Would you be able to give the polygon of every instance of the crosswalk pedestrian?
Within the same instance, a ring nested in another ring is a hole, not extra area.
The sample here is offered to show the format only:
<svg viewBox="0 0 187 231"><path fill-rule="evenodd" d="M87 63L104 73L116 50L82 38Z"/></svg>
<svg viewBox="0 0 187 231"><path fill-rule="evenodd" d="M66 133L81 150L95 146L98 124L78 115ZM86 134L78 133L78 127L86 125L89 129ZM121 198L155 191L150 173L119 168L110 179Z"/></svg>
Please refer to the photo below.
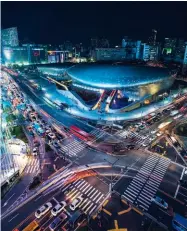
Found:
<svg viewBox="0 0 187 231"><path fill-rule="evenodd" d="M25 173L29 174L36 173L38 172L40 164L39 161L40 160L36 158L33 158L29 159L28 163L25 169Z"/></svg>
<svg viewBox="0 0 187 231"><path fill-rule="evenodd" d="M94 142L99 139L105 136L106 136L106 132L102 131L104 130L95 129L93 130L88 134L94 135L93 136L96 138L91 142Z"/></svg>
<svg viewBox="0 0 187 231"><path fill-rule="evenodd" d="M75 182L70 186L71 190L67 189L66 198L72 201L79 196L83 195L84 199L82 203L79 207L80 209L84 211L84 213L91 215L99 205L100 204L104 201L105 197L105 195L98 189L97 189L84 179L79 179L79 180ZM63 192L63 189L62 190Z"/></svg>
<svg viewBox="0 0 187 231"><path fill-rule="evenodd" d="M87 145L76 140L73 140L73 142L71 142L66 145L61 145L61 150L65 152L67 155L71 157L76 156L82 151L85 149L86 146Z"/></svg>
<svg viewBox="0 0 187 231"><path fill-rule="evenodd" d="M120 131L114 135L116 135L119 136L126 139L126 138L130 138L130 139L134 138L133 142L141 146L141 145L145 144L149 144L150 142L147 138L149 137L147 136L141 135L136 132L126 130L124 131Z"/></svg>
<svg viewBox="0 0 187 231"><path fill-rule="evenodd" d="M162 158L155 155L151 155L146 161L139 171L128 186L124 192L124 197L129 201L142 209L146 211L148 210L151 203L151 198L154 197L160 185L170 163L169 159Z"/></svg>

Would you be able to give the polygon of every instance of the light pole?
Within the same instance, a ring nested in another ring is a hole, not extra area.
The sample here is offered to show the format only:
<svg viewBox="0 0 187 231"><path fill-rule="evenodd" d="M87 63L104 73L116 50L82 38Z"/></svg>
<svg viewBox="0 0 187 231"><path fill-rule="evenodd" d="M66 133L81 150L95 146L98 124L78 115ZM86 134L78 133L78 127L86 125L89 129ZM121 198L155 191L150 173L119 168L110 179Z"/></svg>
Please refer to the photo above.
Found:
<svg viewBox="0 0 187 231"><path fill-rule="evenodd" d="M113 172L110 180L109 191L110 195L111 194L113 190L113 181L116 179L117 175L113 180ZM109 161L105 159L103 160L106 161L110 164L111 164L111 168L112 167L120 160L118 159L116 160L112 163Z"/></svg>

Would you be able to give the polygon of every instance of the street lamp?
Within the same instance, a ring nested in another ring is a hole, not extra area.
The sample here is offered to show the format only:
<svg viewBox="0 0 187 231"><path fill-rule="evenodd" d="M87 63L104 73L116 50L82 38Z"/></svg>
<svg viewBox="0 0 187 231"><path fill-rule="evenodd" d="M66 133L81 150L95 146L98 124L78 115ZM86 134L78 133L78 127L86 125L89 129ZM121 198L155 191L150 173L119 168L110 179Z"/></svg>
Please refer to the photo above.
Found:
<svg viewBox="0 0 187 231"><path fill-rule="evenodd" d="M113 179L113 174L112 174L111 178L110 182L111 181L109 186L109 190L110 194L112 193L113 189L113 182L116 178L117 176ZM111 168L112 167L120 160L118 159L116 160L112 163L104 158L104 161L106 161L111 164Z"/></svg>

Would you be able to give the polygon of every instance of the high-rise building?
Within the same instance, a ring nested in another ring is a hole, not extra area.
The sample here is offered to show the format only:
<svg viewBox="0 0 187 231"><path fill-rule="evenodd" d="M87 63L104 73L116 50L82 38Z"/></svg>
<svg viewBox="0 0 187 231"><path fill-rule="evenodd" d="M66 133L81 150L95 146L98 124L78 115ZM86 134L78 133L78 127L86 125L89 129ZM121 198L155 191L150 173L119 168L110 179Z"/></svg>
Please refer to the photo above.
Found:
<svg viewBox="0 0 187 231"><path fill-rule="evenodd" d="M94 50L96 48L109 48L110 46L109 40L104 38L100 39L96 38L91 38L91 49Z"/></svg>
<svg viewBox="0 0 187 231"><path fill-rule="evenodd" d="M158 30L152 29L152 33L150 37L148 39L148 44L151 45L156 45L156 41L157 31Z"/></svg>
<svg viewBox="0 0 187 231"><path fill-rule="evenodd" d="M124 48L97 48L92 52L92 56L94 60L99 61L116 61L125 60L126 58L126 53Z"/></svg>
<svg viewBox="0 0 187 231"><path fill-rule="evenodd" d="M137 59L139 59L140 55L140 53L141 41L139 40L135 40L129 39L126 35L122 40L122 48L124 48L126 52L126 59L132 60Z"/></svg>
<svg viewBox="0 0 187 231"><path fill-rule="evenodd" d="M185 41L183 39L179 39L177 43L175 54L175 56L174 61L178 62L183 63L184 56L185 50L186 44L185 46Z"/></svg>
<svg viewBox="0 0 187 231"><path fill-rule="evenodd" d="M187 65L187 41L185 44L185 51L184 55L183 64Z"/></svg>
<svg viewBox="0 0 187 231"><path fill-rule="evenodd" d="M147 43L143 43L141 44L140 55L140 59L144 61L148 61L150 56L150 45L146 44Z"/></svg>
<svg viewBox="0 0 187 231"><path fill-rule="evenodd" d="M176 50L177 40L176 38L165 38L164 40L164 44L162 54L165 56L169 56L167 55L171 56L174 56Z"/></svg>
<svg viewBox="0 0 187 231"><path fill-rule="evenodd" d="M46 55L46 51L45 46L41 45L29 44L24 44L21 46L14 47L6 46L8 47L3 47L2 53L3 57L3 63L12 64L24 64L45 63L46 61L47 56Z"/></svg>
<svg viewBox="0 0 187 231"><path fill-rule="evenodd" d="M159 50L160 47L158 43L154 45L153 44L151 45L146 43L142 43L144 44L141 44L140 55L140 59L144 61L158 61L159 57L159 52L160 48Z"/></svg>
<svg viewBox="0 0 187 231"><path fill-rule="evenodd" d="M91 38L91 48L92 50L96 48L98 48L98 42L99 44L98 39L96 36L95 38Z"/></svg>
<svg viewBox="0 0 187 231"><path fill-rule="evenodd" d="M99 42L99 47L102 48L109 48L110 47L109 40L107 39L102 38Z"/></svg>
<svg viewBox="0 0 187 231"><path fill-rule="evenodd" d="M10 46L12 47L19 46L18 34L17 27L11 27L13 28L9 28L1 30L1 40L2 46Z"/></svg>
<svg viewBox="0 0 187 231"><path fill-rule="evenodd" d="M71 52L73 51L73 44L69 41L65 41L63 45L63 50L65 50Z"/></svg>

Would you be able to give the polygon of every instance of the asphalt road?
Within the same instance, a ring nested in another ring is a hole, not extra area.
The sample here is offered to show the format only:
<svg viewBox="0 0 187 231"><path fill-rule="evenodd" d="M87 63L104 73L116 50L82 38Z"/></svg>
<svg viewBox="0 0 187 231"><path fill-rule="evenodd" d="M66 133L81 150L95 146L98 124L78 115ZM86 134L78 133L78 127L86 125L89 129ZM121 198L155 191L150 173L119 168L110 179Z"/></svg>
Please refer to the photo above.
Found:
<svg viewBox="0 0 187 231"><path fill-rule="evenodd" d="M133 150L129 151L124 155L115 156L106 154L106 153L88 148L85 144L78 142L75 139L69 138L63 141L62 145L66 147L68 151L68 155L73 161L74 165L84 165L92 163L101 163L105 162L111 164L112 167L119 166L123 168L126 166L130 167L126 173L128 173L128 177L123 177L115 182L117 184L113 187L118 193L123 194L125 193L126 199L134 204L147 214L168 227L171 223L171 217L168 211L162 211L154 204L150 202L150 196L157 195L166 200L171 208L181 214L186 213L180 206L184 207L185 196L185 191L179 187L177 182L180 179L184 169L179 165L175 164L166 158L162 158L156 155L151 155L144 150ZM66 199L69 200L64 193L59 190L57 192L53 192L46 194L39 195L32 201L28 203L6 218L2 222L2 230L8 231L15 227L23 220L30 216L21 226L25 226L35 218L33 212L40 206L47 201L51 201L54 206L58 201ZM80 121L64 112L50 106L45 103L40 95L36 96L26 85L20 82L19 85L23 88L26 93L35 103L52 117L66 126L76 125L89 132L93 132L93 128ZM103 201L105 198L109 188L105 189L110 181L105 182L107 178L100 179L95 177L89 182L76 182L83 185L83 190L88 193L85 195L87 200L85 205L88 204L85 208L86 213L93 212L89 209L95 208L94 209L102 203L101 198L98 202L92 200L91 195L87 195L91 191L88 190L92 185L92 190L98 190L100 193L98 199L103 195ZM53 219L49 212L44 219L38 221L45 229ZM76 192L72 192L76 195L82 194L82 191L74 188ZM71 211L67 208L66 212L69 218L72 214ZM140 136L147 132L146 130L140 134ZM147 189L147 196L145 199L145 192ZM132 185L133 191L129 190ZM5 228L6 224L8 224L6 230ZM157 126L156 124L151 129ZM107 134L104 135L108 138ZM71 192L66 192L69 193L71 196Z"/></svg>

